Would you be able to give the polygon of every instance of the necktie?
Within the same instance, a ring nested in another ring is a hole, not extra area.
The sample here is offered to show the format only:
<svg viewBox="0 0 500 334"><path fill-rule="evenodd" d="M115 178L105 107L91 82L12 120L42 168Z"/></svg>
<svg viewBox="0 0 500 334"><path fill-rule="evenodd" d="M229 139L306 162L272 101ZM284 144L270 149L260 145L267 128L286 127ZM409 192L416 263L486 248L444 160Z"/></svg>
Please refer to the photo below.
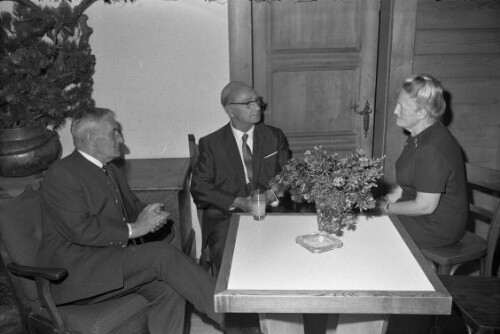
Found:
<svg viewBox="0 0 500 334"><path fill-rule="evenodd" d="M247 143L248 135L249 134L243 134L242 139L242 148L243 158L247 172L247 174L249 181L250 186L253 186L253 179L252 158L252 153Z"/></svg>
<svg viewBox="0 0 500 334"><path fill-rule="evenodd" d="M122 210L123 216L122 220L127 222L127 211L123 202L123 201L120 189L111 168L110 169L107 165L103 165L102 169L108 180L108 184L113 187L113 188L116 193L116 204L120 205Z"/></svg>
<svg viewBox="0 0 500 334"><path fill-rule="evenodd" d="M128 217L129 217L127 209L123 200L122 194L113 172L107 165L103 165L102 169L108 180L108 184L113 187L113 188L116 193L116 198L115 200L117 205L120 205L123 214L122 219L123 222L128 223L129 221ZM143 237L139 237L141 238L135 238L130 241L134 244L144 243Z"/></svg>

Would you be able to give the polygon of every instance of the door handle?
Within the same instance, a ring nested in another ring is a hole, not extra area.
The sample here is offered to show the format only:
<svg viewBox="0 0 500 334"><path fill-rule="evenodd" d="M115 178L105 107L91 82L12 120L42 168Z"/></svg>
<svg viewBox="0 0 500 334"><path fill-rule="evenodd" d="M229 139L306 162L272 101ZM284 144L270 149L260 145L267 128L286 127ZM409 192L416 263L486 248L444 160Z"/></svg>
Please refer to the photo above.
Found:
<svg viewBox="0 0 500 334"><path fill-rule="evenodd" d="M363 110L359 111L357 109L360 105L356 104L350 107L355 112L363 117L363 125L364 135L366 138L369 130L370 120L370 114L373 112L368 101L366 101Z"/></svg>

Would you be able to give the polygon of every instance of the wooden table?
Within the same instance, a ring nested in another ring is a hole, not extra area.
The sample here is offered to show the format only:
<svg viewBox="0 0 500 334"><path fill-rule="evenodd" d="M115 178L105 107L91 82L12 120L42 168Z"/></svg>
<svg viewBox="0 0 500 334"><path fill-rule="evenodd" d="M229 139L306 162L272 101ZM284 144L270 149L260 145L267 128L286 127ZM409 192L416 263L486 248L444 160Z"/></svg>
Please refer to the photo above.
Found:
<svg viewBox="0 0 500 334"><path fill-rule="evenodd" d="M317 230L316 216L311 214L269 215L261 222L254 221L251 215L233 215L215 294L215 308L217 312L259 313L261 329L264 333L304 334L303 314L328 313L327 333L354 334L385 333L390 314L450 314L452 299L413 242L397 220L386 217L367 218L360 215L356 231L346 231L341 238L344 247L315 255L294 242L296 236L311 233Z"/></svg>
<svg viewBox="0 0 500 334"><path fill-rule="evenodd" d="M175 234L173 236L173 240L168 240L174 245L185 252L192 253L186 249L193 235L191 216L189 191L188 187L190 168L190 158L158 158L156 159L133 159L119 160L114 162L124 173L131 188L138 197L145 203L161 202L165 204L166 208L170 213L170 218L174 223ZM153 238L161 238L162 231L159 231L156 236L150 236Z"/></svg>

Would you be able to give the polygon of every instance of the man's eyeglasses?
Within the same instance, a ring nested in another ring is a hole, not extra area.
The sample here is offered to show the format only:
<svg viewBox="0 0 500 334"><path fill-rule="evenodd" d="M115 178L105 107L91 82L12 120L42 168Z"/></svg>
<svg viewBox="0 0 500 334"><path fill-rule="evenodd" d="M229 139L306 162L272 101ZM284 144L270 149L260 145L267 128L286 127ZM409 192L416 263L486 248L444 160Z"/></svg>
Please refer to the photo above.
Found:
<svg viewBox="0 0 500 334"><path fill-rule="evenodd" d="M255 100L256 101L251 101L239 103L234 102L228 104L241 105L246 105L247 109L250 110L263 109L263 108L265 105L262 98L260 97Z"/></svg>

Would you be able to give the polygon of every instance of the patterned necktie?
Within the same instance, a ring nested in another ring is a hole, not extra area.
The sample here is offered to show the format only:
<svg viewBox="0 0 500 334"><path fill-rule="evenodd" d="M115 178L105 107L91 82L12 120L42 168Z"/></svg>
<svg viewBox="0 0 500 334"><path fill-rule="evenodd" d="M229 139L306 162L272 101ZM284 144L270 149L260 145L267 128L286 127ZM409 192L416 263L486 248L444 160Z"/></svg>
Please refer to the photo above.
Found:
<svg viewBox="0 0 500 334"><path fill-rule="evenodd" d="M123 221L127 221L128 219L128 215L122 197L120 188L116 180L111 168L110 169L107 165L103 165L102 169L108 180L108 185L113 186L113 188L117 195L116 200L118 205L119 204L120 205L124 216L123 217Z"/></svg>
<svg viewBox="0 0 500 334"><path fill-rule="evenodd" d="M247 144L248 134L243 134L242 139L243 140L242 144L242 148L243 158L247 172L247 174L249 181L250 186L254 185L253 184L253 179L252 158L252 153L248 145Z"/></svg>

